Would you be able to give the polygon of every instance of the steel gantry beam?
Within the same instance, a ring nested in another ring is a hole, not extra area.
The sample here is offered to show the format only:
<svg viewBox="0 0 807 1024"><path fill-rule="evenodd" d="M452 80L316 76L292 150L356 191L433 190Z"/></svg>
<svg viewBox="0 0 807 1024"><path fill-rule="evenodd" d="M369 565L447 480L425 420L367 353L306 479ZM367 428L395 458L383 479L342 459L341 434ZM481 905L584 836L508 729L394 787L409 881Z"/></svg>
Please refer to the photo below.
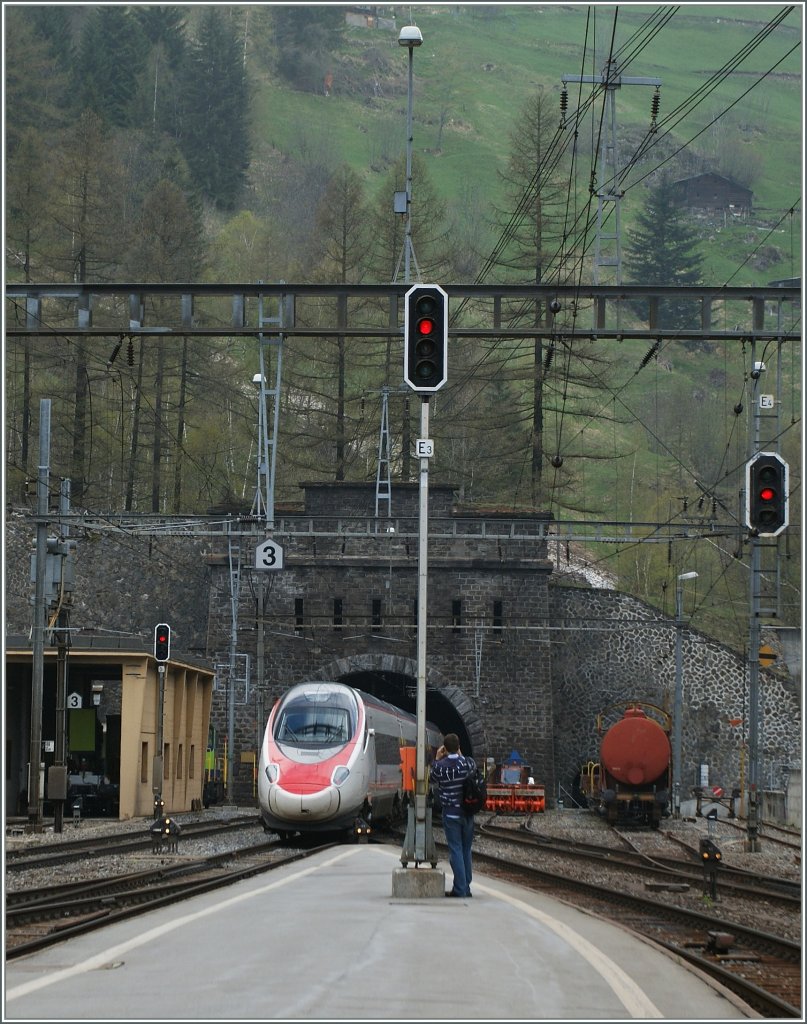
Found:
<svg viewBox="0 0 807 1024"><path fill-rule="evenodd" d="M517 516L490 519L481 513L472 517L430 517L429 536L435 540L471 538L500 541L533 541L537 544L560 542L607 544L667 543L679 539L713 539L743 535L748 532L741 523L705 517L679 517L669 522L556 520L550 514L522 519ZM75 513L59 517L65 522L93 533L118 533L141 536L183 536L191 538L241 536L247 538L265 538L265 522L262 515L163 515L152 513L126 513L110 514ZM335 538L381 536L393 542L418 538L418 519L417 515L388 517L337 515L312 515L302 512L276 515L272 537L277 538Z"/></svg>
<svg viewBox="0 0 807 1024"><path fill-rule="evenodd" d="M174 283L84 283L70 284L6 283L5 335L10 336L108 336L166 335L210 337L254 336L261 332L260 311L262 300L275 297L287 302L295 317L282 327L285 337L337 337L396 338L401 334L406 283L354 284L237 283L233 284ZM592 339L657 338L763 340L800 336L800 327L783 327L783 308L790 304L795 324L800 325L800 288L787 286L721 287L671 287L632 285L526 285L442 284L449 297L451 313L450 338L517 338L551 334ZM662 328L660 314L666 300L692 301L698 325L692 329ZM519 310L540 300L545 320L521 327ZM644 321L635 319L636 301L646 302L648 315ZM632 326L623 323L629 305ZM344 310L344 324L336 311Z"/></svg>

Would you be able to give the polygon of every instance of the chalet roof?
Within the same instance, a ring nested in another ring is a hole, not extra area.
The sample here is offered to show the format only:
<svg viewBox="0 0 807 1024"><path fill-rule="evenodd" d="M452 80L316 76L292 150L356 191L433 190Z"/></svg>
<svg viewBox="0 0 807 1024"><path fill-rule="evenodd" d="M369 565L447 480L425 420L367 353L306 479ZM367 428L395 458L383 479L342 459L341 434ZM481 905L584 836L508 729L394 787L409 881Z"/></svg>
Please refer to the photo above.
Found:
<svg viewBox="0 0 807 1024"><path fill-rule="evenodd" d="M716 180L724 183L728 186L744 191L751 195L753 194L752 190L730 178L715 172L707 171L699 174L685 177L674 181L672 185L682 185L704 179Z"/></svg>

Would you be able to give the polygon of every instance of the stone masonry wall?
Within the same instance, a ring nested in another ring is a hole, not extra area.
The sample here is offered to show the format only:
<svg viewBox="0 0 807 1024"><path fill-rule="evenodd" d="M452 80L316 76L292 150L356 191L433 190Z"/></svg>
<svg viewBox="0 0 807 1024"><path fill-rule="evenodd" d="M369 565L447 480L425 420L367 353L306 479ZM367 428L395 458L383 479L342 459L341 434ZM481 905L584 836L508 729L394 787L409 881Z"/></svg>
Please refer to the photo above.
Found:
<svg viewBox="0 0 807 1024"><path fill-rule="evenodd" d="M561 784L571 791L572 781L581 763L599 760L596 715L617 701L641 700L673 712L675 678L675 625L655 608L615 591L550 587L550 616L558 631L554 634L552 667L555 717L556 760ZM740 784L749 717L747 669L744 660L730 649L687 627L682 629L682 798L690 796L690 787L699 783L700 765L709 765L709 785L721 785L727 792ZM762 788L783 788L790 767L800 768L801 714L799 688L789 676L765 670L759 676L761 703L759 783Z"/></svg>
<svg viewBox="0 0 807 1024"><path fill-rule="evenodd" d="M517 748L553 798L559 785L570 791L581 764L597 757L596 715L617 700L643 700L672 709L675 626L657 610L617 591L553 585L544 542L508 539L501 515L496 540L480 531L473 537L446 536L429 543L427 679L429 699L449 724L464 722L474 754L500 759ZM387 699L413 700L416 677L415 601L417 594L417 541L384 529L370 536L355 524L329 536L308 534L304 516L332 514L346 503L352 516L373 515L373 485L311 485L303 515L298 514L299 534L277 537L287 553L287 568L260 574L250 568L257 534L243 538L237 650L252 655L250 697L235 708L235 765L239 800L252 793L251 765L241 762L241 753L257 750L271 703L293 682L343 673L357 686L370 678L386 688ZM227 664L231 629L230 580L226 536L150 536L75 528L71 535L77 540L76 583L71 620L78 641L92 636L94 645L152 647L154 625L162 620L171 624L174 654ZM702 763L710 765L710 781L729 788L738 782L748 706L747 669L735 653L692 629L683 630L683 779L686 788ZM798 688L787 672L760 672L763 705L760 741L761 786L772 785L785 767L800 768L801 712ZM6 633L27 636L32 623L30 554L35 528L24 510L6 510ZM412 486L393 489L393 514L412 517L418 497ZM257 659L260 590L263 586L264 688L258 688ZM213 721L225 736L228 719L226 686L215 693ZM431 514L441 512L447 532L448 490L436 488ZM334 628L334 599L342 599L342 628ZM454 513L467 533L478 519ZM502 617L501 631L493 620L498 601ZM302 600L302 622L296 620L295 600ZM459 622L453 622L456 600L461 601ZM374 600L381 620L373 624Z"/></svg>

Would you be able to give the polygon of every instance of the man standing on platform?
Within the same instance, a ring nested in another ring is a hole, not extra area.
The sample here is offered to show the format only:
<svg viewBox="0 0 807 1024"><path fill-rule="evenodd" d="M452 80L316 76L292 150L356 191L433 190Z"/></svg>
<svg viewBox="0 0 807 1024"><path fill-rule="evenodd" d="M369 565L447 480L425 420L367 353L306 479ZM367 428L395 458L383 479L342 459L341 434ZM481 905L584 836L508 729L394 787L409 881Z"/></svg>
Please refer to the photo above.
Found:
<svg viewBox="0 0 807 1024"><path fill-rule="evenodd" d="M453 875L452 889L445 893L447 897L471 897L470 885L472 877L472 865L471 850L474 827L474 816L464 812L462 801L463 793L463 780L477 768L473 759L462 755L457 734L450 733L445 735L443 745L437 750L435 759L430 768L430 777L432 784L438 787L441 806L443 827L449 851L449 860Z"/></svg>

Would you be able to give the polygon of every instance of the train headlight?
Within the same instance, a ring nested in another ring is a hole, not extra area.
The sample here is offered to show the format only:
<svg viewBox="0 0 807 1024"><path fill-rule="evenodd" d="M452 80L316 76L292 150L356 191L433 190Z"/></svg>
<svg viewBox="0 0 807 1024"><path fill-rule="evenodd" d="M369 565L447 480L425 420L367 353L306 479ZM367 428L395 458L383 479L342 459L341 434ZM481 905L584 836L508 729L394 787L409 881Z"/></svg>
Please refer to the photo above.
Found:
<svg viewBox="0 0 807 1024"><path fill-rule="evenodd" d="M349 776L350 772L349 768L345 766L338 766L334 771L332 775L332 783L337 786L341 785L346 781Z"/></svg>
<svg viewBox="0 0 807 1024"><path fill-rule="evenodd" d="M273 784L278 781L279 771L277 764L270 763L265 766L265 774L269 783Z"/></svg>

